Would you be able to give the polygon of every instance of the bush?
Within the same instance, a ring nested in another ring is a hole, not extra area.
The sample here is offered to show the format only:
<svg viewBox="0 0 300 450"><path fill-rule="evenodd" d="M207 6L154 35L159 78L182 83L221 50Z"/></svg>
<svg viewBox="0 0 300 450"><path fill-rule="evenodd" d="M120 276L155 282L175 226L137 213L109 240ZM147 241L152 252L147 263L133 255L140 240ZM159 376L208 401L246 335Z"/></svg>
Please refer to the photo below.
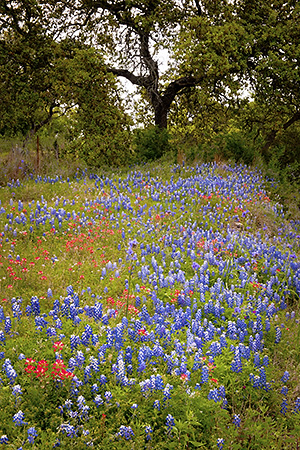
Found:
<svg viewBox="0 0 300 450"><path fill-rule="evenodd" d="M122 166L130 163L132 156L132 152L130 144L130 135L124 131L111 135L108 130L107 134L99 135L95 135L81 136L66 145L65 152L66 155L72 155L78 159L82 160L87 166L97 168L105 166Z"/></svg>
<svg viewBox="0 0 300 450"><path fill-rule="evenodd" d="M157 127L151 127L144 129L139 129L135 130L135 134L133 142L135 153L136 151L136 157L138 162L152 161L156 160L160 158L166 153L171 151L172 149L169 139L169 135L167 129L161 129Z"/></svg>

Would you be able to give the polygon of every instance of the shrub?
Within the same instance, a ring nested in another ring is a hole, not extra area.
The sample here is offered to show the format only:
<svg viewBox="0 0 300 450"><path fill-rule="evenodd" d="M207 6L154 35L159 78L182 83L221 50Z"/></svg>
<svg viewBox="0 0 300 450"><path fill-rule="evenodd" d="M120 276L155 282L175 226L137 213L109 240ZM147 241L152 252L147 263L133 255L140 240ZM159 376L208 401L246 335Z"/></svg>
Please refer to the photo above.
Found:
<svg viewBox="0 0 300 450"><path fill-rule="evenodd" d="M168 131L165 129L161 129L157 127L151 127L144 129L139 129L135 130L135 134L133 142L134 148L136 153L136 157L139 162L152 161L156 160L162 157L167 152L171 151L171 144L170 144Z"/></svg>

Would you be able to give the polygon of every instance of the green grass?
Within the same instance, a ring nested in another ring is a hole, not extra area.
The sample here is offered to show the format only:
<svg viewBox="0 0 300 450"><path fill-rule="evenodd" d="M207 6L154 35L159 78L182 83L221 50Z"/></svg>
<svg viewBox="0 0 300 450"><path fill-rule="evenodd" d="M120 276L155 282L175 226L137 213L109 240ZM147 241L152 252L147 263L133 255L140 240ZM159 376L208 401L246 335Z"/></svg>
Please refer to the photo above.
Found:
<svg viewBox="0 0 300 450"><path fill-rule="evenodd" d="M299 244L300 222L285 219L283 206L269 192L268 183L259 171L243 166L209 164L187 167L164 163L91 175L78 169L73 175L24 178L0 188L0 269L1 273L0 288L0 439L0 448L49 449L59 445L64 449L94 447L98 449L195 449L296 449L300 445L299 404L299 295L300 289ZM76 378L51 375L56 359L62 359L65 366ZM39 376L37 364L42 360L48 361L48 370ZM19 410L24 413L24 424L16 425L13 419ZM35 359L31 373L26 372L26 358ZM32 444L28 440L28 431L33 427L37 434ZM54 342L62 342L62 351L53 349ZM97 316L94 311L100 304L103 312ZM112 394L112 400L105 400L106 391ZM156 387L148 384L158 376ZM225 399L217 392L224 387ZM128 347L133 355L129 362ZM145 433L148 425L153 432ZM103 385L101 375L108 380ZM15 392L19 384L22 393ZM286 371L290 376L282 380ZM168 422L168 414L175 420Z"/></svg>

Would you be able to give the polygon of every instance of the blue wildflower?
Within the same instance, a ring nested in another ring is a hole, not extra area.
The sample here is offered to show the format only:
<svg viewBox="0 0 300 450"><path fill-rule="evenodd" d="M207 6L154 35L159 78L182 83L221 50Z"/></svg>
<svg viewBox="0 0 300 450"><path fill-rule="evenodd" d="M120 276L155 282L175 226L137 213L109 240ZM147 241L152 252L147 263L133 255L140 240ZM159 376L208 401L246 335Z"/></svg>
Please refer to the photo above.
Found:
<svg viewBox="0 0 300 450"><path fill-rule="evenodd" d="M222 450L223 448L224 443L224 439L222 438L218 438L217 441L217 446L219 450Z"/></svg>
<svg viewBox="0 0 300 450"><path fill-rule="evenodd" d="M0 438L0 444L8 444L9 442L7 435L2 435Z"/></svg>
<svg viewBox="0 0 300 450"><path fill-rule="evenodd" d="M175 424L175 420L173 416L170 414L168 414L166 418L166 422L167 430L168 434L170 434L172 429Z"/></svg>
<svg viewBox="0 0 300 450"><path fill-rule="evenodd" d="M153 432L152 427L151 429L151 425L150 427L149 425L145 427L146 441L148 441L152 439L152 435L151 435Z"/></svg>
<svg viewBox="0 0 300 450"><path fill-rule="evenodd" d="M104 394L105 399L107 404L109 404L112 398L112 395L110 391L106 391Z"/></svg>
<svg viewBox="0 0 300 450"><path fill-rule="evenodd" d="M278 327L276 327L275 343L276 344L278 344L280 342L282 333L280 328Z"/></svg>
<svg viewBox="0 0 300 450"><path fill-rule="evenodd" d="M77 430L74 426L67 423L63 423L65 424L61 424L60 427L61 432L72 438L77 436Z"/></svg>
<svg viewBox="0 0 300 450"><path fill-rule="evenodd" d="M293 412L295 414L299 414L300 410L300 397L297 397L295 401L295 404Z"/></svg>
<svg viewBox="0 0 300 450"><path fill-rule="evenodd" d="M15 386L14 385L12 389L12 393L14 396L21 395L22 395L22 389L20 385L16 385Z"/></svg>
<svg viewBox="0 0 300 450"><path fill-rule="evenodd" d="M287 399L284 397L281 404L281 408L280 412L284 415L286 415L288 403L287 404Z"/></svg>
<svg viewBox="0 0 300 450"><path fill-rule="evenodd" d="M161 408L160 402L159 400L155 400L153 404L153 408L158 410L159 412Z"/></svg>
<svg viewBox="0 0 300 450"><path fill-rule="evenodd" d="M202 368L201 379L201 383L207 383L209 379L209 370L208 366L204 365Z"/></svg>
<svg viewBox="0 0 300 450"><path fill-rule="evenodd" d="M241 420L239 415L238 414L234 414L233 420L233 424L234 424L236 428L240 427Z"/></svg>
<svg viewBox="0 0 300 450"><path fill-rule="evenodd" d="M289 372L287 371L285 371L281 379L282 382L284 383L289 380L290 376Z"/></svg>
<svg viewBox="0 0 300 450"><path fill-rule="evenodd" d="M119 436L123 437L127 440L130 440L133 436L134 438L134 433L131 427L129 426L127 427L123 425L121 425L118 433L116 434Z"/></svg>
<svg viewBox="0 0 300 450"><path fill-rule="evenodd" d="M97 408L104 403L103 399L102 399L101 395L97 395L94 399L95 400L93 400L96 405Z"/></svg>
<svg viewBox="0 0 300 450"><path fill-rule="evenodd" d="M27 431L28 437L28 442L31 444L35 443L34 442L34 438L38 436L38 434L34 427L30 427Z"/></svg>
<svg viewBox="0 0 300 450"><path fill-rule="evenodd" d="M13 421L15 424L15 426L21 426L27 424L24 421L25 414L20 410L13 416Z"/></svg>
<svg viewBox="0 0 300 450"><path fill-rule="evenodd" d="M288 392L288 387L287 386L283 386L281 389L281 393L283 396L287 396Z"/></svg>

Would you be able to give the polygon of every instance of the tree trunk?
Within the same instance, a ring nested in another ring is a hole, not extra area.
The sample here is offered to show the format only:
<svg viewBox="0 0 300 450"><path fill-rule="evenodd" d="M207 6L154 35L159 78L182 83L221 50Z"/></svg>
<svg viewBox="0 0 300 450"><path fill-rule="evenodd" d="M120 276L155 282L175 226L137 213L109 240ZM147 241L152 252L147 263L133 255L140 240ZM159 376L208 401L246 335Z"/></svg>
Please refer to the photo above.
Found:
<svg viewBox="0 0 300 450"><path fill-rule="evenodd" d="M153 104L155 116L155 125L159 127L161 129L165 129L167 128L168 116L168 109L166 108L162 105L154 106Z"/></svg>

